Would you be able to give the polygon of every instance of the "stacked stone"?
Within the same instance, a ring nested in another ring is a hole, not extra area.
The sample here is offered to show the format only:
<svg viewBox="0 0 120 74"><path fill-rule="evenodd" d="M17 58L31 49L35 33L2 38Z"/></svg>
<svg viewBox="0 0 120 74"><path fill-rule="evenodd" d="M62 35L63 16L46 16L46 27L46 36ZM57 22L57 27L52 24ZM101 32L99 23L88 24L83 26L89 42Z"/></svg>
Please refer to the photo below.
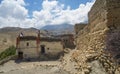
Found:
<svg viewBox="0 0 120 74"><path fill-rule="evenodd" d="M105 54L104 50L106 46L105 44L106 38L108 32L116 30L120 30L120 0L96 0L96 1L88 15L89 17L89 23L84 29L79 32L79 35L76 42L77 48L76 46L77 51L72 54L71 53L71 58L72 62L75 62L76 64L75 66L77 70L77 72L76 74L108 74L119 74L120 72L120 67L115 65L112 60L110 55L109 57L108 54ZM96 69L98 70L94 71L95 68L93 67L97 67ZM75 74L74 72L73 74Z"/></svg>

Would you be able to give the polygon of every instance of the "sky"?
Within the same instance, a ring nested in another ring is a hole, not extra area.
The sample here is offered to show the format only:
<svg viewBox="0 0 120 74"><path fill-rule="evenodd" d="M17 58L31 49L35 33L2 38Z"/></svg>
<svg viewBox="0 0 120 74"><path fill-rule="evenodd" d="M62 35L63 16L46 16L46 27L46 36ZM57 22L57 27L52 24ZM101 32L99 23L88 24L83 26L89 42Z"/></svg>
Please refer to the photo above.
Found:
<svg viewBox="0 0 120 74"><path fill-rule="evenodd" d="M69 24L73 25L77 23L87 23L88 21L88 13L90 10L95 1L96 0L0 0L0 28L5 27L18 27L27 28L31 27L40 28L47 25L56 25L65 24Z"/></svg>

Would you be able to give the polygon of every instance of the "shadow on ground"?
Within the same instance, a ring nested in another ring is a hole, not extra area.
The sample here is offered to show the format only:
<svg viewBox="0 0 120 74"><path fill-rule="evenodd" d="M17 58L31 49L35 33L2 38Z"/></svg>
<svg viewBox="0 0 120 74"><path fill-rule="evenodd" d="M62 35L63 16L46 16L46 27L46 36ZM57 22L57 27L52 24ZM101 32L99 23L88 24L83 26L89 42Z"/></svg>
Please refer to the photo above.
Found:
<svg viewBox="0 0 120 74"><path fill-rule="evenodd" d="M64 56L64 53L62 52L60 52L56 54L43 54L39 57L38 58L34 58L20 59L14 59L15 61L15 63L28 62L34 62L47 61L56 61L60 59L60 58Z"/></svg>

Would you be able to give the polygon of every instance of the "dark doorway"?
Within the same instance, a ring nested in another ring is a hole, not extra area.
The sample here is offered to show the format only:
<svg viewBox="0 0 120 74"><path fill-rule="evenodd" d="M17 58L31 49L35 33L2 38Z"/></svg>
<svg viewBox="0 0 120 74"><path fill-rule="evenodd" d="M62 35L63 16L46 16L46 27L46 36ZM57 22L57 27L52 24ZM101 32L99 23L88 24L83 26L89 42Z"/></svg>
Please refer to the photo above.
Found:
<svg viewBox="0 0 120 74"><path fill-rule="evenodd" d="M28 41L26 45L29 46L29 45Z"/></svg>
<svg viewBox="0 0 120 74"><path fill-rule="evenodd" d="M41 45L41 53L44 54L45 52L45 45Z"/></svg>
<svg viewBox="0 0 120 74"><path fill-rule="evenodd" d="M23 59L23 52L18 52L18 59Z"/></svg>

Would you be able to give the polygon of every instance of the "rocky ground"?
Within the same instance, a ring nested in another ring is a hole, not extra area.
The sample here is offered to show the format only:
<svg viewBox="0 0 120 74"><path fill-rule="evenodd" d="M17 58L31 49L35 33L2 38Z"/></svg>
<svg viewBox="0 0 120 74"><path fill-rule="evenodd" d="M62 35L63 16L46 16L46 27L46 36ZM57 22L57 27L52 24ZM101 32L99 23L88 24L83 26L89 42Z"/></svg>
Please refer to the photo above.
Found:
<svg viewBox="0 0 120 74"><path fill-rule="evenodd" d="M80 53L80 51L75 49L76 50L68 50L62 59L62 61L61 65L63 69L71 74L120 74L120 67L116 65L111 61L113 60L110 60L110 57L105 55L105 54L101 52L99 53L89 50L89 53L88 51L86 52Z"/></svg>
<svg viewBox="0 0 120 74"><path fill-rule="evenodd" d="M94 54L86 53L88 52L81 54L83 53L79 53L78 54L79 50L71 50L69 49L65 51L65 54L63 58L62 56L59 60L55 61L33 61L35 62L21 61L23 62L11 60L6 63L2 65L0 65L0 74L120 74L120 67L117 68L109 59L109 57L104 55L105 54L100 55L97 53L98 54Z"/></svg>
<svg viewBox="0 0 120 74"><path fill-rule="evenodd" d="M5 63L5 64L0 66L0 74L69 74L69 73L60 68L60 62L58 61L48 61L34 62L24 62L16 63L15 61L11 60L9 62Z"/></svg>

